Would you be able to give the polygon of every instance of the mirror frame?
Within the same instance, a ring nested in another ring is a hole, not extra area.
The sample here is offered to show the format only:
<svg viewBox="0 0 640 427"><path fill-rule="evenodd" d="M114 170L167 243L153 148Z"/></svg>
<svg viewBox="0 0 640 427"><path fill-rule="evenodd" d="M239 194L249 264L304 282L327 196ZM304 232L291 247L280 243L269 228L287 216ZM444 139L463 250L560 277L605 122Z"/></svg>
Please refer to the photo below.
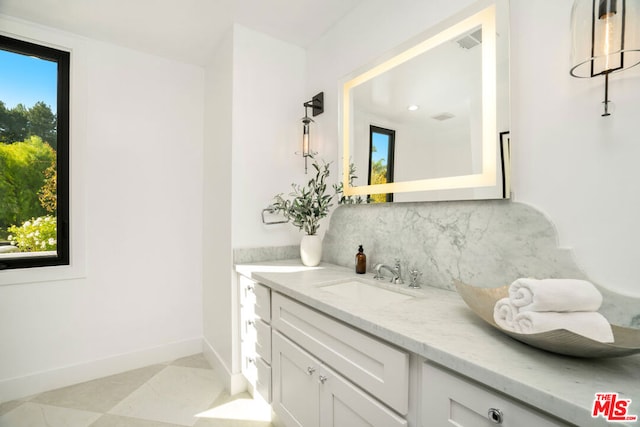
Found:
<svg viewBox="0 0 640 427"><path fill-rule="evenodd" d="M442 190L468 189L482 187L502 187L502 182L498 182L498 161L499 155L497 123L497 9L496 0L478 2L401 46L400 52L384 59L349 78L343 83L341 93L341 132L343 148L343 167L342 171L344 194L348 196L387 193L420 192ZM349 178L351 131L351 114L352 108L351 89L441 44L452 40L481 25L483 39L481 56L482 60L482 173L459 176L423 179L382 184L352 186Z"/></svg>

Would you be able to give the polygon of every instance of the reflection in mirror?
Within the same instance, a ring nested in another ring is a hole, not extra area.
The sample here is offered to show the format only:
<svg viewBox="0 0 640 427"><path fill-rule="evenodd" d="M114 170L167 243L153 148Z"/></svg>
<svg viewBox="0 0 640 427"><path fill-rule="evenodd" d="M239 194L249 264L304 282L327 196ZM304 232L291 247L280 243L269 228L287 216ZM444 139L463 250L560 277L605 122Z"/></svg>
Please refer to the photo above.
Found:
<svg viewBox="0 0 640 427"><path fill-rule="evenodd" d="M395 131L371 125L369 135L369 154L368 185L382 184L394 182L394 171L395 135ZM393 201L393 193L384 193L370 195L368 199L370 203L390 202Z"/></svg>
<svg viewBox="0 0 640 427"><path fill-rule="evenodd" d="M485 0L478 3L405 45L392 55L347 80L342 93L342 120L344 172L352 162L358 170L368 169L368 181L360 180L350 185L346 175L344 186L346 195L369 195L369 201L404 201L502 198L504 177L501 152L500 133L509 131L508 0ZM374 128L393 133L394 144L382 149L373 143ZM371 178L377 176L373 169L382 158L393 172L384 180Z"/></svg>

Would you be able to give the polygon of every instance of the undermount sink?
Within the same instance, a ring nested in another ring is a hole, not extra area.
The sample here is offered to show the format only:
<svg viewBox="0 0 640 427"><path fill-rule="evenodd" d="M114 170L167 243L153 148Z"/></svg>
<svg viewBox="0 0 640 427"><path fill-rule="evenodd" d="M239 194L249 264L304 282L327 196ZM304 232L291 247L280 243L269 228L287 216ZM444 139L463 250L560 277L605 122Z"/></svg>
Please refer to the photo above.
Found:
<svg viewBox="0 0 640 427"><path fill-rule="evenodd" d="M321 289L338 296L365 304L370 307L382 307L414 298L412 296L355 280L347 281L336 284L324 286Z"/></svg>

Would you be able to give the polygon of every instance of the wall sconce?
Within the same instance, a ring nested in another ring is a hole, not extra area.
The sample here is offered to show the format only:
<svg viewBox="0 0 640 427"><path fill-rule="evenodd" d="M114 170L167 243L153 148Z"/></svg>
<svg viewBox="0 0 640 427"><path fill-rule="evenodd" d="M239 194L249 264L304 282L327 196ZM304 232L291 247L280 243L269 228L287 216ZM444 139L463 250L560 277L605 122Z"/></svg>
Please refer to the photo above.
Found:
<svg viewBox="0 0 640 427"><path fill-rule="evenodd" d="M309 133L310 123L314 122L308 115L308 108L312 108L312 116L316 116L324 112L324 94L321 92L313 97L310 101L305 102L303 105L305 108L305 115L302 119L303 127L302 150L301 154L304 158L305 164L305 175L307 172L307 158L318 153L310 151L310 137Z"/></svg>
<svg viewBox="0 0 640 427"><path fill-rule="evenodd" d="M605 81L604 112L601 116L610 116L610 111L608 90L609 74L630 68L640 63L640 30L637 26L640 22L640 3L636 0L575 0L572 11L572 50L570 74L574 77L587 78L604 75Z"/></svg>

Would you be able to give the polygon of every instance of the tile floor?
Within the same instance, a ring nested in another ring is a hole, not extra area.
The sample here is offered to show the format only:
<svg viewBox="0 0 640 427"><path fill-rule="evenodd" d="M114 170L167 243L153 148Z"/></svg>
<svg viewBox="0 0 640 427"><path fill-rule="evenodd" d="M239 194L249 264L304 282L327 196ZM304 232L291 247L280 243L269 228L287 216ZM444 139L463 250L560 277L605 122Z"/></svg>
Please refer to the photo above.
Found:
<svg viewBox="0 0 640 427"><path fill-rule="evenodd" d="M43 393L23 399L0 404L0 427L223 427L271 427L269 407L251 399L247 393L229 396L202 354L198 354L163 364L155 365Z"/></svg>

